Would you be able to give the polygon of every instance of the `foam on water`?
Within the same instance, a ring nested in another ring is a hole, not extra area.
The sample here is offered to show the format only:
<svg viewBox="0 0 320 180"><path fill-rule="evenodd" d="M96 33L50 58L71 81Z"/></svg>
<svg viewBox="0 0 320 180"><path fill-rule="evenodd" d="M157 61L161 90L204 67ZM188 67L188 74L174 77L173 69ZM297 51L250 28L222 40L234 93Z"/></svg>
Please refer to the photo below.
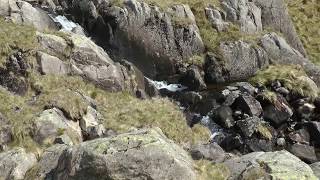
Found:
<svg viewBox="0 0 320 180"><path fill-rule="evenodd" d="M182 91L188 89L187 87L180 84L168 84L167 82L163 81L155 81L148 78L146 78L149 82L155 86L158 90L163 89L167 89L169 91L173 92L177 92Z"/></svg>
<svg viewBox="0 0 320 180"><path fill-rule="evenodd" d="M53 20L54 22L59 24L61 25L61 29L67 31L72 31L73 28L77 27L77 24L69 20L64 16L58 15L59 16L49 15Z"/></svg>

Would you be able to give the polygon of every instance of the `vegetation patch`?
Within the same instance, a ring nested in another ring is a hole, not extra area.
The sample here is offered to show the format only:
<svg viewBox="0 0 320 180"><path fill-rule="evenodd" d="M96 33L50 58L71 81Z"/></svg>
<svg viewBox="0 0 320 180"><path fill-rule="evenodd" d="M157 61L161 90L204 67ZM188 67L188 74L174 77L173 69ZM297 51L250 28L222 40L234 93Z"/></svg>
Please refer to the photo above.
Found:
<svg viewBox="0 0 320 180"><path fill-rule="evenodd" d="M9 55L13 54L15 52L19 51L23 52L27 52L36 48L37 47L36 36L36 32L34 28L30 26L17 25L10 22L6 22L4 19L0 18L0 66L3 66L7 59Z"/></svg>
<svg viewBox="0 0 320 180"><path fill-rule="evenodd" d="M213 164L212 162L205 160L200 160L195 162L196 166L195 168L198 172L199 176L198 179L201 180L210 180L208 179L217 180L227 180L230 175L230 170L223 164Z"/></svg>
<svg viewBox="0 0 320 180"><path fill-rule="evenodd" d="M286 0L289 9L289 13L291 16L295 26L304 46L311 61L315 63L320 65L320 9L320 4L318 0Z"/></svg>
<svg viewBox="0 0 320 180"><path fill-rule="evenodd" d="M314 98L317 97L318 93L318 89L316 89L310 85L307 81L305 81L300 77L308 77L301 66L297 65L272 65L268 67L268 68L258 72L254 77L249 80L253 83L253 84L267 86L271 84L273 82L277 80L281 82L283 86L287 88L289 90L298 95ZM265 97L270 98L271 103L273 99L273 95L269 93L269 94Z"/></svg>

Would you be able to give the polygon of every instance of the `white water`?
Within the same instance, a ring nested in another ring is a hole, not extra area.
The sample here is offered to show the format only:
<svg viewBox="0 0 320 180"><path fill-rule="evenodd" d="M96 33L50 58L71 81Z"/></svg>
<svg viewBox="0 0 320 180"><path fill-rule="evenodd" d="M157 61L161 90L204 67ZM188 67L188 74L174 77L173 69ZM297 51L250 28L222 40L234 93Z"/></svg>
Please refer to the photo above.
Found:
<svg viewBox="0 0 320 180"><path fill-rule="evenodd" d="M55 16L50 14L49 15L55 23L56 23L60 24L62 28L61 29L61 30L68 31L69 31L69 32L73 30L73 28L77 27L77 24L69 20L64 16L58 15L59 16Z"/></svg>
<svg viewBox="0 0 320 180"><path fill-rule="evenodd" d="M168 84L167 82L163 81L155 81L148 78L146 78L149 82L155 86L158 90L163 89L167 89L169 91L173 92L177 92L182 91L188 89L187 87L180 84Z"/></svg>

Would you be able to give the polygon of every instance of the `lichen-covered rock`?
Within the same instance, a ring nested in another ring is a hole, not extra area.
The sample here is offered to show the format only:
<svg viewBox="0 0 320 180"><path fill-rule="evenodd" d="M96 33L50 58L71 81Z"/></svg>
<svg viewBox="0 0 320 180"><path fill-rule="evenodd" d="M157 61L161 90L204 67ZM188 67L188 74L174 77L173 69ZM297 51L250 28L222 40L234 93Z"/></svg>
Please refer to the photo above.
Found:
<svg viewBox="0 0 320 180"><path fill-rule="evenodd" d="M31 153L27 153L25 149L21 148L17 148L6 152L0 153L0 178L13 180L20 180L24 179L26 172L30 169L36 164L37 160L35 155Z"/></svg>
<svg viewBox="0 0 320 180"><path fill-rule="evenodd" d="M254 179L265 178L277 179L282 180L291 180L295 179L304 180L316 180L317 178L309 166L303 162L298 158L286 151L277 151L275 152L256 152L245 155L238 158L231 159L226 161L225 163L229 168L232 174L230 179L237 179L241 178L245 174L250 177ZM259 170L260 174L249 172L253 169Z"/></svg>
<svg viewBox="0 0 320 180"><path fill-rule="evenodd" d="M72 148L67 148L63 145L55 146L47 151L38 165L35 173L33 174L34 178L39 177L44 177L50 179L101 179L101 177L108 177L108 179L192 179L196 179L196 174L193 168L193 161L183 149L166 138L160 129L151 129L149 130L142 130L135 132L120 135L110 138L101 138L85 142ZM46 159L50 159L52 163L49 166L41 163L47 164Z"/></svg>
<svg viewBox="0 0 320 180"><path fill-rule="evenodd" d="M310 165L311 168L316 176L320 179L320 162L316 162L318 163L314 163Z"/></svg>

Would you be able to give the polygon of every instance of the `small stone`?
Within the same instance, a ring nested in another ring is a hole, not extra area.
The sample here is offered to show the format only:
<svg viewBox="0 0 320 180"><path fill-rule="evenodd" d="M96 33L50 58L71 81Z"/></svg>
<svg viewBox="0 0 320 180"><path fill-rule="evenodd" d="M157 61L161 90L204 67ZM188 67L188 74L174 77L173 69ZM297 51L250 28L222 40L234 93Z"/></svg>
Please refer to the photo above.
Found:
<svg viewBox="0 0 320 180"><path fill-rule="evenodd" d="M317 161L318 159L315 150L316 149L312 146L301 144L296 143L291 146L290 145L289 151L296 156L308 163L313 163Z"/></svg>
<svg viewBox="0 0 320 180"><path fill-rule="evenodd" d="M232 114L233 116L233 112L231 108L227 106L222 106L220 107L214 111L214 116L213 114L212 119L218 123L220 125L226 128L230 128L234 126L235 123Z"/></svg>
<svg viewBox="0 0 320 180"><path fill-rule="evenodd" d="M242 120L237 121L237 123L236 123L238 127L241 131L246 137L250 137L252 136L254 132L256 132L259 125L260 125L261 121L258 117L252 117Z"/></svg>
<svg viewBox="0 0 320 180"><path fill-rule="evenodd" d="M282 147L286 145L286 141L285 138L278 138L277 141L277 145Z"/></svg>
<svg viewBox="0 0 320 180"><path fill-rule="evenodd" d="M73 144L72 140L68 135L64 134L63 135L56 137L54 141L54 144L63 144L72 146Z"/></svg>
<svg viewBox="0 0 320 180"><path fill-rule="evenodd" d="M232 106L234 109L238 109L243 111L245 113L249 114L251 116L260 116L263 110L262 109L261 105L255 98L250 95L246 95L244 94L242 95L236 99Z"/></svg>
<svg viewBox="0 0 320 180"><path fill-rule="evenodd" d="M276 91L281 94L285 96L289 94L291 92L289 90L283 87L281 87L276 90Z"/></svg>

